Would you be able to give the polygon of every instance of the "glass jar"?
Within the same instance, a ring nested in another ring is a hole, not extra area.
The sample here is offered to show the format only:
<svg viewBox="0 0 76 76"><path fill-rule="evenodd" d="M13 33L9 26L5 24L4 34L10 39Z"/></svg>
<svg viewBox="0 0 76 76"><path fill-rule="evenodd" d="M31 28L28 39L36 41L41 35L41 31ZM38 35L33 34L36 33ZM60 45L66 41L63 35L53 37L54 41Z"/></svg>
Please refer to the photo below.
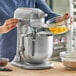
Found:
<svg viewBox="0 0 76 76"><path fill-rule="evenodd" d="M72 51L74 52L60 52L60 54L61 60L66 69L71 70L76 70L76 52Z"/></svg>
<svg viewBox="0 0 76 76"><path fill-rule="evenodd" d="M67 20L62 20L58 21L58 19L61 17L55 17L53 18L48 20L47 22L48 28L49 26L49 30L52 34L57 35L63 34L69 31L70 27L69 29L70 25L69 19Z"/></svg>

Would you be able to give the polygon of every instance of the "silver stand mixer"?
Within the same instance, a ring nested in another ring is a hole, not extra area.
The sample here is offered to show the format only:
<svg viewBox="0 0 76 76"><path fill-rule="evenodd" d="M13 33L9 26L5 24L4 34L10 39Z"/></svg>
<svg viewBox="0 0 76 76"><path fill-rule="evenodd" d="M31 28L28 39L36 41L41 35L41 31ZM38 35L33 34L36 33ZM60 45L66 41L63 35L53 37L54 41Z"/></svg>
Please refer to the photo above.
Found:
<svg viewBox="0 0 76 76"><path fill-rule="evenodd" d="M34 8L20 8L16 9L16 10L14 14L14 18L16 18L20 20L17 26L17 50L16 55L14 59L11 63L16 66L23 68L30 69L43 69L52 68L53 66L53 64L48 60L51 58L53 50L53 37L51 33L49 31L46 24L44 24L45 16L47 16L42 10Z"/></svg>

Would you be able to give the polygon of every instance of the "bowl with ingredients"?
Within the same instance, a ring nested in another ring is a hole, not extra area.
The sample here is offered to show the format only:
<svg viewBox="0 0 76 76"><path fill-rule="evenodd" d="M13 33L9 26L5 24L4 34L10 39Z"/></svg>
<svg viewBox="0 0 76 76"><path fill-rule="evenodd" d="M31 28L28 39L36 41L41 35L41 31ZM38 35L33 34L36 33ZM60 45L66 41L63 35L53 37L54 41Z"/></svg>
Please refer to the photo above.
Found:
<svg viewBox="0 0 76 76"><path fill-rule="evenodd" d="M66 33L69 31L69 26L70 26L69 22L69 18L68 20L63 20L59 18L61 17L55 17L53 18L48 20L47 23L49 30L53 35L58 35ZM59 21L59 19L60 19L60 20Z"/></svg>
<svg viewBox="0 0 76 76"><path fill-rule="evenodd" d="M76 70L76 52L60 52L60 54L61 60L66 69L72 70Z"/></svg>
<svg viewBox="0 0 76 76"><path fill-rule="evenodd" d="M9 59L7 58L0 58L0 68L2 68L6 67L7 63L8 65Z"/></svg>

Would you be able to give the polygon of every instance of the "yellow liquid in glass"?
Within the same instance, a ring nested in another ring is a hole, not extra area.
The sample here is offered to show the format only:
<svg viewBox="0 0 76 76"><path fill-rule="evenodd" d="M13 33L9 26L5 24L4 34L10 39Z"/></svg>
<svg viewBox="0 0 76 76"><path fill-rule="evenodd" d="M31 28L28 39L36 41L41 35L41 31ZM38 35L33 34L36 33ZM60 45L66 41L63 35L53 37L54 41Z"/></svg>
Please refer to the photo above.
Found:
<svg viewBox="0 0 76 76"><path fill-rule="evenodd" d="M62 34L67 32L68 31L68 27L64 27L58 26L56 27L49 27L50 32L54 34Z"/></svg>

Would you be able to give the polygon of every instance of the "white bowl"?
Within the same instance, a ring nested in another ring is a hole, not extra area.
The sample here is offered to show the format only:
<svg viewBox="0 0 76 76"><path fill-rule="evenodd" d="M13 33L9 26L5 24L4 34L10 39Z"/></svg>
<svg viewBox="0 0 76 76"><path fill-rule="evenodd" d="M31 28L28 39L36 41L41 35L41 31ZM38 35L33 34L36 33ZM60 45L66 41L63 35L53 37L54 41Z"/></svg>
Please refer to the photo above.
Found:
<svg viewBox="0 0 76 76"><path fill-rule="evenodd" d="M71 69L75 69L76 71L76 52L60 52L60 56L64 66L66 67L64 68Z"/></svg>

